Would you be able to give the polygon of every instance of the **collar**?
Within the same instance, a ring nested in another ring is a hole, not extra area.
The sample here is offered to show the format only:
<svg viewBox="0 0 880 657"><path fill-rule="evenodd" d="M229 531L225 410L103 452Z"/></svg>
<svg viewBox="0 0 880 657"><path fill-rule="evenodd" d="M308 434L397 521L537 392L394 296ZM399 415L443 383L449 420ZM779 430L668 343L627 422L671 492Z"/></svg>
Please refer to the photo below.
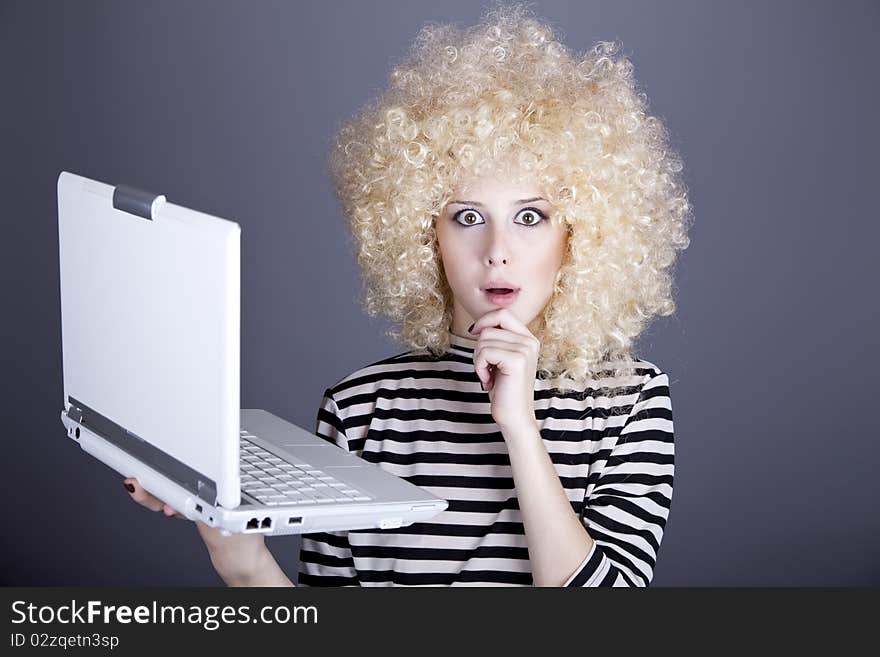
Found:
<svg viewBox="0 0 880 657"><path fill-rule="evenodd" d="M455 353L466 356L473 356L474 350L477 342L477 338L469 338L460 336L449 331L449 338L450 340L449 351Z"/></svg>

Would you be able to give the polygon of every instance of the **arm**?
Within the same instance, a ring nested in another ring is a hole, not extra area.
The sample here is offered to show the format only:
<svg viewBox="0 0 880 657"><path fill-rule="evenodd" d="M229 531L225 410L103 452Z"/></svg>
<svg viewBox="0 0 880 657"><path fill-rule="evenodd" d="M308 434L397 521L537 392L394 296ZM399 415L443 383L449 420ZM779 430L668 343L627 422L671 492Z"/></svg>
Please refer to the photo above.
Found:
<svg viewBox="0 0 880 657"><path fill-rule="evenodd" d="M534 582L539 586L647 586L651 579L671 500L674 463L673 430L667 375L660 373L645 383L613 447L598 481L585 503L582 522L572 509L535 425L514 431L507 441L528 544Z"/></svg>
<svg viewBox="0 0 880 657"><path fill-rule="evenodd" d="M593 549L593 541L573 510L542 440L536 425L529 426L509 437L505 434L507 440L515 487L523 520L532 572L534 586L562 586L565 581Z"/></svg>
<svg viewBox="0 0 880 657"><path fill-rule="evenodd" d="M262 534L236 534L224 537L220 531L196 520L197 528L207 548L213 566L218 574L228 586L295 586L282 570L266 546ZM300 586L331 585L336 586L359 585L346 532L326 532L302 536L302 548L300 556ZM350 451L339 410L328 389L318 412L316 434L342 448ZM167 517L184 517L141 487L135 478L123 480L133 500L153 511L163 511Z"/></svg>
<svg viewBox="0 0 880 657"><path fill-rule="evenodd" d="M348 538L347 532L322 532L301 535L299 586L359 586ZM221 545L223 550L212 550L208 535L203 532L215 569L229 586L295 586L280 568L262 540L230 549L227 537ZM315 434L335 445L349 451L349 444L339 410L330 390L326 390L317 415ZM229 559L223 555L235 555Z"/></svg>
<svg viewBox="0 0 880 657"><path fill-rule="evenodd" d="M224 538L214 529L197 520L197 527L208 549L212 564L218 574L229 587L258 586L295 586L281 569L266 546L262 535L234 535Z"/></svg>
<svg viewBox="0 0 880 657"><path fill-rule="evenodd" d="M207 548L213 567L226 584L232 586L293 586L289 579L285 576L265 545L264 536L260 534L233 534L225 537L220 529L208 526L200 521L196 521L196 526ZM123 483L134 501L154 512L162 511L166 517L175 517L185 521L184 516L143 488L136 478L126 478Z"/></svg>

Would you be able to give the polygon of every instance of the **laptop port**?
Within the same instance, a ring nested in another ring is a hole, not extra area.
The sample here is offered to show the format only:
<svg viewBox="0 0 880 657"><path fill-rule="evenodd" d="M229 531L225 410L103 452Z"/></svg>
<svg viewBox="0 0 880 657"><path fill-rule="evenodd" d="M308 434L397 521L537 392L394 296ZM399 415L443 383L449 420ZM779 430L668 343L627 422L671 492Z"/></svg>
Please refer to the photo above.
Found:
<svg viewBox="0 0 880 657"><path fill-rule="evenodd" d="M198 503L195 507L196 512L201 513L202 511L202 506L199 504Z"/></svg>
<svg viewBox="0 0 880 657"><path fill-rule="evenodd" d="M302 524L303 519L301 518L303 517L290 517L288 520L288 525L295 525Z"/></svg>
<svg viewBox="0 0 880 657"><path fill-rule="evenodd" d="M259 521L257 518L253 518L248 521L248 522L246 526L247 529L258 529L259 527Z"/></svg>
<svg viewBox="0 0 880 657"><path fill-rule="evenodd" d="M261 527L264 528L271 528L271 519L272 518L266 517L262 519Z"/></svg>

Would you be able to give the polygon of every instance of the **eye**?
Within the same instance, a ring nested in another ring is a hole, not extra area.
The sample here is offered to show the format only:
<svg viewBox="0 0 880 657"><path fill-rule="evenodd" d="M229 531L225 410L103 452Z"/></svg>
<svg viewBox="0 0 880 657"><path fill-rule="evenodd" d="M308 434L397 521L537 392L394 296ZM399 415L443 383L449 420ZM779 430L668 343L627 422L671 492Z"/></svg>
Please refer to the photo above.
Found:
<svg viewBox="0 0 880 657"><path fill-rule="evenodd" d="M523 217L523 221L515 222L528 227L539 225L543 221L547 219L546 214L536 208L531 207L523 209L515 217ZM456 213L453 218L460 224L466 226L478 225L485 222L479 220L483 218L478 212L472 209L465 209Z"/></svg>
<svg viewBox="0 0 880 657"><path fill-rule="evenodd" d="M459 223L466 226L477 225L479 222L475 219L481 219L481 216L474 210L470 209L466 209L455 214L454 219Z"/></svg>
<svg viewBox="0 0 880 657"><path fill-rule="evenodd" d="M526 222L521 225L532 226L537 225L546 219L546 215L538 209L529 207L524 209L517 214L517 217L522 216Z"/></svg>

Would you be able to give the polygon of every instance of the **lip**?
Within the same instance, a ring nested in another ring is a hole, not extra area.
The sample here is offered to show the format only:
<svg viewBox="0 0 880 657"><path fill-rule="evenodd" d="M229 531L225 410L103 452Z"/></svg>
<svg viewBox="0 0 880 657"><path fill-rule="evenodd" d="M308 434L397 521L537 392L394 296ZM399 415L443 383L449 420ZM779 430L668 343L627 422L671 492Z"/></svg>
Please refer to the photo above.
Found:
<svg viewBox="0 0 880 657"><path fill-rule="evenodd" d="M485 293L488 289L497 288L508 288L513 290L516 292L520 291L520 287L513 284L502 279L495 280L491 280L480 288Z"/></svg>
<svg viewBox="0 0 880 657"><path fill-rule="evenodd" d="M504 307L508 306L514 303L518 297L519 289L514 289L514 291L506 294L501 294L491 293L484 289L483 292L486 297L492 304Z"/></svg>

